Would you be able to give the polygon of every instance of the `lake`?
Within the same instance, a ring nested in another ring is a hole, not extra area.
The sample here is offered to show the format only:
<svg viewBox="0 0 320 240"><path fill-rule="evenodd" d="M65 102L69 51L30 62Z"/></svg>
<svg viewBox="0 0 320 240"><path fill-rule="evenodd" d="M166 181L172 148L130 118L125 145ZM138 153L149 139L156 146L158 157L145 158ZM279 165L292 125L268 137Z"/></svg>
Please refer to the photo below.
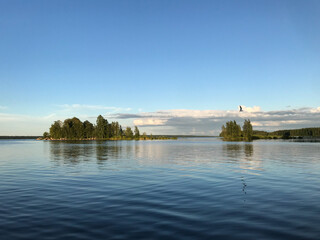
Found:
<svg viewBox="0 0 320 240"><path fill-rule="evenodd" d="M22 140L0 140L0 239L163 239L320 239L320 143L301 143L276 140L247 143L241 142L224 142L217 138L181 138L177 140L159 141L84 141L73 142Z"/></svg>

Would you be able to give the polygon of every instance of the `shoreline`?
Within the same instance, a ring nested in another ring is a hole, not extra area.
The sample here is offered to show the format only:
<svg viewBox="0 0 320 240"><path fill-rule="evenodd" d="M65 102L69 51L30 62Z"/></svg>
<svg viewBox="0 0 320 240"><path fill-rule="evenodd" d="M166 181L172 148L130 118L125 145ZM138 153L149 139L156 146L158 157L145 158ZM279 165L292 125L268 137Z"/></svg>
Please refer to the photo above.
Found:
<svg viewBox="0 0 320 240"><path fill-rule="evenodd" d="M143 140L176 140L179 138L175 137L167 137L164 136L160 137L149 137L131 138L110 138L98 139L94 138L76 139L66 139L64 138L60 139L46 138L40 137L36 138L36 140L51 141L115 141L130 140L134 140L138 141Z"/></svg>

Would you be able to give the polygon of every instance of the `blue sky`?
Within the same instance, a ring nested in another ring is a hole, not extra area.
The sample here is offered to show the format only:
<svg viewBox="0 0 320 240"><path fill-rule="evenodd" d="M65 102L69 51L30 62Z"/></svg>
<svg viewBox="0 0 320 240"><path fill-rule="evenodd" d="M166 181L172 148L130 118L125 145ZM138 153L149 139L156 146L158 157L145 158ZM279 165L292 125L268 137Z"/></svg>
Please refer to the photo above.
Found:
<svg viewBox="0 0 320 240"><path fill-rule="evenodd" d="M93 120L99 114L114 118L124 125L140 124L147 130L156 133L217 133L220 128L216 114L222 112L226 114L237 110L238 105L246 105L250 113L259 112L264 116L276 111L300 113L299 118L273 119L264 125L261 118L256 119L256 127L263 129L288 128L319 125L320 85L320 1L314 1L134 1L28 1L0 0L0 124L0 135L38 135L48 128L53 120L76 116ZM180 125L168 125L168 116L163 121L163 111L170 112L170 119L176 117ZM302 119L306 110L315 115L312 119ZM185 118L197 120L203 126L195 126ZM183 109L188 112L187 116L172 113ZM201 123L204 116L208 117L209 123ZM217 111L210 115L205 114L205 110ZM304 120L298 124L287 122ZM218 122L210 127L210 121ZM150 120L138 121L144 117ZM256 106L259 111L251 110ZM195 117L195 111L201 111Z"/></svg>

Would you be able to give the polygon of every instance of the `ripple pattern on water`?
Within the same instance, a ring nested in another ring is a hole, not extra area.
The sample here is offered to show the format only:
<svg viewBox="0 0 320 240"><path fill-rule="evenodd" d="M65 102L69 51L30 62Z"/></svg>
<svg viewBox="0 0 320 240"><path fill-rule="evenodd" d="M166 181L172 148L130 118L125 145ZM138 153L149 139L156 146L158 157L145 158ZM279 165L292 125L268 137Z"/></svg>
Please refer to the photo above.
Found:
<svg viewBox="0 0 320 240"><path fill-rule="evenodd" d="M278 141L259 141L251 143L233 143L223 142L218 139L194 139L173 141L72 142L12 141L0 141L0 233L1 239L320 239L320 183L320 161L319 157L320 143L297 143Z"/></svg>

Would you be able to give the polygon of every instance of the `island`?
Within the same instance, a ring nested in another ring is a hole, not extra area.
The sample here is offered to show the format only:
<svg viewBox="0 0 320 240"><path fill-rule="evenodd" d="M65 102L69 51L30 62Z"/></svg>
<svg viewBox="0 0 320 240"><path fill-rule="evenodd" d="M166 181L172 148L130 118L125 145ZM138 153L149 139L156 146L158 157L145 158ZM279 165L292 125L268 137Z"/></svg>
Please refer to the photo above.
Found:
<svg viewBox="0 0 320 240"><path fill-rule="evenodd" d="M132 131L131 127L126 127L124 130L118 122L113 122L109 123L103 116L99 115L97 118L95 125L87 120L83 122L78 118L76 117L65 119L63 122L59 120L55 121L51 126L48 132L44 132L42 137L37 138L37 140L156 140L177 139L176 137L160 136L153 136L152 134L146 135L148 134L144 132L141 136L139 129L136 125Z"/></svg>
<svg viewBox="0 0 320 240"><path fill-rule="evenodd" d="M222 126L221 132L219 136L225 141L251 141L261 139L291 139L313 141L319 141L320 137L320 127L307 128L284 130L279 130L271 132L264 131L258 130L253 130L253 128L250 119L245 119L242 129L235 120L226 122L226 124Z"/></svg>

